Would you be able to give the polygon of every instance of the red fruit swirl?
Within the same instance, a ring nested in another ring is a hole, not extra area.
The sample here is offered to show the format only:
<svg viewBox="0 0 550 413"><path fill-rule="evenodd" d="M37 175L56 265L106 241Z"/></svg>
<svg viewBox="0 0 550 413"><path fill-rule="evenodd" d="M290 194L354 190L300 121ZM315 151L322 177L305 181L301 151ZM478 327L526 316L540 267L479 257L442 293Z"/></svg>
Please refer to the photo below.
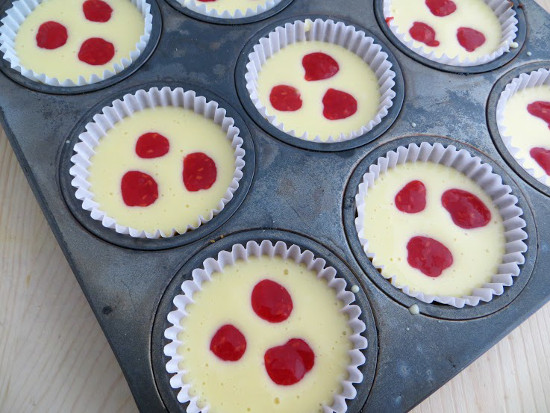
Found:
<svg viewBox="0 0 550 413"><path fill-rule="evenodd" d="M398 210L405 213L417 213L423 211L426 206L426 187L420 180L414 180L405 185L396 195L394 201Z"/></svg>
<svg viewBox="0 0 550 413"><path fill-rule="evenodd" d="M295 88L291 86L285 85L278 85L273 87L270 93L270 102L273 107L274 108L279 111L294 111L299 110L302 106L302 102L301 97L299 91Z"/></svg>
<svg viewBox="0 0 550 413"><path fill-rule="evenodd" d="M349 93L330 88L325 94L322 101L324 107L323 112L324 117L329 120L336 120L348 118L356 113L358 104L355 98Z"/></svg>
<svg viewBox="0 0 550 413"><path fill-rule="evenodd" d="M455 12L457 7L455 3L451 0L426 0L425 3L430 10L433 15L440 17L444 17L449 15Z"/></svg>
<svg viewBox="0 0 550 413"><path fill-rule="evenodd" d="M548 175L550 175L550 150L543 148L539 147L535 147L530 150L530 155L539 165L545 172Z"/></svg>
<svg viewBox="0 0 550 413"><path fill-rule="evenodd" d="M107 22L111 19L111 17L113 10L109 4L104 1L100 0L86 0L83 4L83 11L86 18L89 21L102 23Z"/></svg>
<svg viewBox="0 0 550 413"><path fill-rule="evenodd" d="M211 339L210 350L219 358L224 361L232 361L232 362L240 360L246 351L247 343L245 336L234 326L230 324L226 324L219 328Z"/></svg>
<svg viewBox="0 0 550 413"><path fill-rule="evenodd" d="M146 173L138 171L129 171L122 177L121 184L121 191L124 203L128 206L133 207L146 207L154 203L158 198L158 185L153 177Z"/></svg>
<svg viewBox="0 0 550 413"><path fill-rule="evenodd" d="M273 382L279 385L287 386L295 384L302 380L306 373L310 371L313 367L315 362L315 354L309 345L302 339L293 338L283 345L271 348L267 350L264 356L264 360L266 371Z"/></svg>
<svg viewBox="0 0 550 413"><path fill-rule="evenodd" d="M458 189L451 189L444 192L441 199L443 207L449 212L454 223L458 226L464 229L472 229L485 226L491 221L491 213L482 200L470 192Z"/></svg>
<svg viewBox="0 0 550 413"><path fill-rule="evenodd" d="M66 44L68 38L68 34L67 30L65 26L57 22L53 21L47 21L39 26L39 28L35 38L37 46L40 48L51 50L56 49Z"/></svg>
<svg viewBox="0 0 550 413"><path fill-rule="evenodd" d="M460 45L469 52L473 52L474 51L485 43L486 39L483 33L474 29L465 27L460 27L457 31L457 39Z"/></svg>
<svg viewBox="0 0 550 413"><path fill-rule="evenodd" d="M89 38L82 43L78 55L79 60L85 63L96 66L105 64L112 60L115 54L115 49L113 44L101 38Z"/></svg>
<svg viewBox="0 0 550 413"><path fill-rule="evenodd" d="M431 47L436 47L440 45L440 42L436 40L436 33L434 29L430 26L424 23L420 22L414 22L412 27L409 29L409 33L414 40L424 43Z"/></svg>
<svg viewBox="0 0 550 413"><path fill-rule="evenodd" d="M168 139L161 134L154 132L150 132L142 135L137 139L135 150L137 155L141 158L149 159L161 157L168 153L170 148L170 144Z"/></svg>
<svg viewBox="0 0 550 413"><path fill-rule="evenodd" d="M316 52L305 55L302 60L302 65L305 69L305 73L304 77L306 81L316 81L330 78L337 74L339 70L339 66L336 60L329 55L321 52Z"/></svg>
<svg viewBox="0 0 550 413"><path fill-rule="evenodd" d="M544 101L535 101L537 102L530 103L527 107L528 112L533 116L537 117L541 119L547 123L548 128L550 128L550 102Z"/></svg>
<svg viewBox="0 0 550 413"><path fill-rule="evenodd" d="M410 266L419 270L424 274L430 277L436 277L440 276L442 272L453 264L453 256L449 249L442 243L432 238L421 236L417 236L410 239L407 245L407 251L408 253L407 260Z"/></svg>
<svg viewBox="0 0 550 413"><path fill-rule="evenodd" d="M187 190L193 192L209 189L215 182L217 178L217 169L214 160L204 153L200 152L188 154L184 159L183 166L183 181Z"/></svg>
<svg viewBox="0 0 550 413"><path fill-rule="evenodd" d="M264 279L256 284L252 292L251 299L252 308L259 317L271 323L278 323L287 319L290 315L293 309L293 304L291 296L285 287L278 283L267 279Z"/></svg>

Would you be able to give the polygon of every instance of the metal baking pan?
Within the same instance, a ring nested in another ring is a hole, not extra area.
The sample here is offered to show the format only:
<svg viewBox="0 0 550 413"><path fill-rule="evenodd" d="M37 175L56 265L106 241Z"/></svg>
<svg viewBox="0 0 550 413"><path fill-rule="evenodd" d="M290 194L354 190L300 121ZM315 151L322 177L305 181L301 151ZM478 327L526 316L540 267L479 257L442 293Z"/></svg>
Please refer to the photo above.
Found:
<svg viewBox="0 0 550 413"><path fill-rule="evenodd" d="M545 269L550 263L549 190L529 177L506 152L495 126L495 103L506 82L521 72L549 66L550 17L531 0L513 1L519 20L518 47L490 64L472 68L455 68L429 62L400 45L383 22L380 0L285 0L271 13L237 21L214 22L193 13L184 13L174 0L150 0L155 23L149 46L132 68L102 83L76 88L56 88L31 82L0 61L0 119L18 159L52 229L116 355L141 411L185 411L169 385L162 348L166 343L163 334L172 299L180 285L203 260L236 243L262 239L283 240L309 249L332 265L348 282L362 286L356 300L362 308L369 345L357 398L348 402L349 411L404 411L413 407L477 358L550 299L550 276ZM419 302L394 288L380 276L360 248L353 223L356 212L354 196L362 175L377 157L401 145L425 141L464 148L491 164L518 197L529 236L525 264L514 284L490 302L463 309ZM218 217L194 231L171 238L157 240L133 239L102 227L82 210L70 185L69 162L78 133L99 109L127 93L153 86L181 86L220 102L241 130L247 152L243 179L235 197ZM370 133L351 141L326 145L290 138L265 122L253 109L244 89L243 69L248 51L255 41L274 27L304 17L321 17L344 21L366 31L382 45L397 69L397 96L389 116ZM0 17L11 6L11 1L0 1ZM421 314L413 316L407 308L417 303Z"/></svg>

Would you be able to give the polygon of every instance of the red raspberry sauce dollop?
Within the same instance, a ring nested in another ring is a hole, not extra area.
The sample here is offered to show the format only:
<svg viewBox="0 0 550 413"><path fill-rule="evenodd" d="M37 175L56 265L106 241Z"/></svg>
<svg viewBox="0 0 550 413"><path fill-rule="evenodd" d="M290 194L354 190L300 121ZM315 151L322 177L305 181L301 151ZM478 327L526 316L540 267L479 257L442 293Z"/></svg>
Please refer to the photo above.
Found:
<svg viewBox="0 0 550 413"><path fill-rule="evenodd" d="M115 49L113 44L101 38L94 37L96 38L90 38L84 41L81 46L78 55L79 60L85 63L96 66L108 63L115 55Z"/></svg>
<svg viewBox="0 0 550 413"><path fill-rule="evenodd" d="M293 304L291 296L285 287L278 283L268 279L264 279L256 284L252 292L251 299L252 308L259 317L271 323L278 323L287 319L290 315L293 309Z"/></svg>
<svg viewBox="0 0 550 413"><path fill-rule="evenodd" d="M302 107L302 103L301 96L298 90L292 86L284 85L278 85L273 87L270 93L270 102L273 107L277 110L282 111L294 111L298 110Z"/></svg>
<svg viewBox="0 0 550 413"><path fill-rule="evenodd" d="M316 52L305 55L302 60L302 65L305 70L305 75L304 77L306 81L316 81L330 78L337 74L339 70L339 66L336 60L329 55L321 52Z"/></svg>
<svg viewBox="0 0 550 413"><path fill-rule="evenodd" d="M408 241L407 248L408 253L407 260L410 266L419 270L424 274L430 277L436 277L440 276L442 272L453 264L453 256L449 249L442 243L432 238L421 236L415 236Z"/></svg>
<svg viewBox="0 0 550 413"><path fill-rule="evenodd" d="M358 104L355 98L349 93L330 88L327 91L323 97L322 102L324 107L323 112L324 117L329 120L336 120L348 118L356 113Z"/></svg>
<svg viewBox="0 0 550 413"><path fill-rule="evenodd" d="M183 181L185 186L188 191L195 192L201 190L209 189L215 182L217 178L217 169L214 160L204 153L200 152L196 152L188 155L184 158L183 165Z"/></svg>
<svg viewBox="0 0 550 413"><path fill-rule="evenodd" d="M53 21L47 21L39 26L38 31L36 35L36 45L40 48L51 50L56 49L66 44L68 38L68 34L67 30L65 26L57 22Z"/></svg>
<svg viewBox="0 0 550 413"><path fill-rule="evenodd" d="M226 361L239 361L246 351L247 343L245 336L241 333L239 329L229 323L219 328L212 338L210 345L210 349L219 359Z"/></svg>
<svg viewBox="0 0 550 413"><path fill-rule="evenodd" d="M285 386L296 384L313 368L315 361L315 354L308 344L302 339L293 338L283 345L271 348L267 350L264 356L264 361L266 370L269 376L274 383Z"/></svg>
<svg viewBox="0 0 550 413"><path fill-rule="evenodd" d="M398 210L405 213L417 213L423 211L426 206L426 187L420 180L413 180L404 186L396 195L394 201Z"/></svg>
<svg viewBox="0 0 550 413"><path fill-rule="evenodd" d="M528 112L533 116L540 118L547 123L548 128L550 128L550 102L544 101L537 101L528 105L527 108Z"/></svg>
<svg viewBox="0 0 550 413"><path fill-rule="evenodd" d="M135 150L137 155L141 158L149 159L161 157L168 153L170 148L170 144L168 139L161 134L154 132L150 132L142 135L137 139Z"/></svg>
<svg viewBox="0 0 550 413"><path fill-rule="evenodd" d="M128 206L133 207L146 207L154 203L158 198L158 186L154 178L146 173L138 171L129 171L122 177L121 184L121 191L124 203Z"/></svg>
<svg viewBox="0 0 550 413"><path fill-rule="evenodd" d="M474 51L485 43L486 39L483 33L474 29L465 27L460 27L457 31L457 39L460 45L469 52L473 52Z"/></svg>
<svg viewBox="0 0 550 413"><path fill-rule="evenodd" d="M449 212L454 223L458 226L464 229L472 229L485 226L491 221L491 213L482 200L470 192L458 189L451 189L444 192L441 199L443 207Z"/></svg>
<svg viewBox="0 0 550 413"><path fill-rule="evenodd" d="M83 4L83 11L85 16L87 20L94 22L98 22L102 23L107 22L111 19L111 17L113 10L109 4L104 1L100 0L86 0Z"/></svg>
<svg viewBox="0 0 550 413"><path fill-rule="evenodd" d="M548 175L550 175L550 150L543 148L539 147L535 147L530 150L530 155L539 165L545 172Z"/></svg>
<svg viewBox="0 0 550 413"><path fill-rule="evenodd" d="M411 37L415 40L426 44L431 47L436 47L440 45L440 42L435 39L436 33L434 29L430 26L424 23L420 22L414 22L412 27L409 30Z"/></svg>
<svg viewBox="0 0 550 413"><path fill-rule="evenodd" d="M426 0L425 3L430 10L433 15L440 17L444 17L449 15L455 12L457 7L455 3L451 0Z"/></svg>

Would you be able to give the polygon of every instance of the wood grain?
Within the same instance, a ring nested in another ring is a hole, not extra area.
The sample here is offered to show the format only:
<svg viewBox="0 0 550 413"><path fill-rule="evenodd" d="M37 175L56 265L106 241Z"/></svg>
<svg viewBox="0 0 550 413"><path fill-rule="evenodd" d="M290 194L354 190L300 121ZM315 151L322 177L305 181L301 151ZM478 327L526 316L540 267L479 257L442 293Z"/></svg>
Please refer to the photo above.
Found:
<svg viewBox="0 0 550 413"><path fill-rule="evenodd" d="M43 216L9 145L4 133L0 128L0 412L135 412L137 409L121 370ZM444 412L550 412L550 305L549 303L484 355L415 409L415 413ZM550 0L539 1L550 11Z"/></svg>

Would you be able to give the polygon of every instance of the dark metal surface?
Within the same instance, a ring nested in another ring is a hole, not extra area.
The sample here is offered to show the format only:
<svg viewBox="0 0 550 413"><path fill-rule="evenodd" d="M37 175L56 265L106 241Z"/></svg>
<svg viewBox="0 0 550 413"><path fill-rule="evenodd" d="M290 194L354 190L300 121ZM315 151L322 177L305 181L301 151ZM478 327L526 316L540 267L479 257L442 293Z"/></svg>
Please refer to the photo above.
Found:
<svg viewBox="0 0 550 413"><path fill-rule="evenodd" d="M262 232L242 233L250 228L278 230L265 232L267 238L295 241L313 250L340 269L344 277L358 278L365 294L363 308L371 308L375 324L368 322L369 351L378 351L374 380L365 405L364 411L402 411L410 409L482 354L550 298L550 274L545 270L550 263L550 207L547 196L524 181L501 155L488 131L486 115L494 111L495 102L488 99L493 86L504 74L523 65L549 59L550 17L531 0L522 3L527 35L522 48L515 49L503 66L486 72L468 75L444 72L414 60L389 42L383 41L401 66L405 82L405 102L393 126L372 142L338 151L299 148L263 131L242 108L236 85L243 74L236 63L248 41L266 25L266 21L240 25L211 24L188 17L161 0L158 5L162 16L162 35L152 56L130 76L122 75L108 89L66 96L37 92L0 73L0 119L39 203L122 367L138 405L143 412L163 411L174 402L162 375L162 325L169 298L191 266L215 250L228 247L231 239L242 243L246 237L261 238ZM65 147L70 147L76 133L91 115L90 108L149 85L195 85L206 94L221 96L238 116L236 122L247 126L255 152L255 162L249 191L227 220L188 244L177 241L160 249L138 245L118 246L115 240L101 238L74 216L63 197L64 177L67 173ZM362 169L381 152L407 142L434 141L434 136L448 136L458 141L455 146L473 146L512 187L525 211L530 247L526 263L514 286L480 310L458 310L420 303L422 315L411 315L406 307L416 301L395 294L376 280L364 257L354 251L353 230L348 224L354 209L353 188ZM375 17L372 0L296 0L270 20L294 21L296 16L321 15L347 20L385 39ZM373 354L365 367L367 374L375 360ZM361 394L367 396L369 373ZM353 413L359 408L354 404L350 409Z"/></svg>

